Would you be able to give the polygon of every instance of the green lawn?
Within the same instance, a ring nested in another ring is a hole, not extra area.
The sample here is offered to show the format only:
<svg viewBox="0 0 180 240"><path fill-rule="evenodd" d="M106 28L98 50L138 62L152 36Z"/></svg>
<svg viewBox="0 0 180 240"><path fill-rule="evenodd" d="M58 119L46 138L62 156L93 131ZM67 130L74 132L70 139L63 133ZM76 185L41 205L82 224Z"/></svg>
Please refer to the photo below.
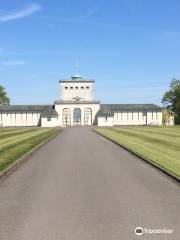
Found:
<svg viewBox="0 0 180 240"><path fill-rule="evenodd" d="M59 128L1 128L0 131L0 172L2 171L16 160L31 150L35 148L41 143L56 135L60 130Z"/></svg>
<svg viewBox="0 0 180 240"><path fill-rule="evenodd" d="M175 126L173 127L139 127L133 128L135 127L129 128L100 128L96 129L96 131L111 139L120 144L125 146L146 158L151 161L154 162L178 177L180 177L180 126Z"/></svg>

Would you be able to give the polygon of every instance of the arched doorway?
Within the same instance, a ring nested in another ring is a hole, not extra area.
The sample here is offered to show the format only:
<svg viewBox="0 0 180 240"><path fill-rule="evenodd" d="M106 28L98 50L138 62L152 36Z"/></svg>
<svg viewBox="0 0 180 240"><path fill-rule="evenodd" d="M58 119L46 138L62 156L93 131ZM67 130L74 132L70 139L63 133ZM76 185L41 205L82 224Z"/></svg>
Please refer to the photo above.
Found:
<svg viewBox="0 0 180 240"><path fill-rule="evenodd" d="M81 125L81 109L79 108L75 108L73 112L73 124L76 125Z"/></svg>
<svg viewBox="0 0 180 240"><path fill-rule="evenodd" d="M92 112L91 108L85 108L84 113L84 124L87 125L92 125Z"/></svg>
<svg viewBox="0 0 180 240"><path fill-rule="evenodd" d="M69 108L65 108L64 110L63 108L62 117L62 125L65 126L70 126L71 124L71 118L70 109Z"/></svg>

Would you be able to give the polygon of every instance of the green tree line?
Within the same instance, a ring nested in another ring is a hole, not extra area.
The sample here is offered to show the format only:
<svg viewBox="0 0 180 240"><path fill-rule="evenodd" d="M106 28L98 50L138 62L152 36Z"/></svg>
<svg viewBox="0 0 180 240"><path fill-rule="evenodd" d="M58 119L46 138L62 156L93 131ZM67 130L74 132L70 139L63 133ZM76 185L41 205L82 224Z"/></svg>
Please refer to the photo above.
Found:
<svg viewBox="0 0 180 240"><path fill-rule="evenodd" d="M174 79L173 78L170 84L170 89L167 91L165 93L162 99L162 102L168 111L173 113L175 117L175 124L180 124L180 80Z"/></svg>
<svg viewBox="0 0 180 240"><path fill-rule="evenodd" d="M10 103L10 99L7 95L6 91L4 87L0 85L0 103L1 105L8 104Z"/></svg>

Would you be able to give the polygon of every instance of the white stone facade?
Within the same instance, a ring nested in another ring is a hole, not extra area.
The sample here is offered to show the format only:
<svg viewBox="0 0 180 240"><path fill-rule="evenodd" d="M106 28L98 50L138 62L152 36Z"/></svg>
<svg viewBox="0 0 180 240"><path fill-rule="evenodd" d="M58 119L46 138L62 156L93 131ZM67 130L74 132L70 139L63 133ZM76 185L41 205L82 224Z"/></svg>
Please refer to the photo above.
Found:
<svg viewBox="0 0 180 240"><path fill-rule="evenodd" d="M112 116L101 116L99 117L98 118L98 126L105 126L103 127L110 126L114 126L114 117Z"/></svg>
<svg viewBox="0 0 180 240"><path fill-rule="evenodd" d="M126 110L122 111L120 110L119 112L115 112L112 117L108 115L98 117L98 125L101 126L141 126L145 125L156 126L161 126L162 124L162 113L159 109L159 111L146 111L148 112L134 110L128 111L130 110L124 111Z"/></svg>
<svg viewBox="0 0 180 240"><path fill-rule="evenodd" d="M54 127L61 126L61 124L59 124L58 119L58 117L52 117L54 118L50 117L42 117L41 120L41 127Z"/></svg>
<svg viewBox="0 0 180 240"><path fill-rule="evenodd" d="M27 126L35 127L40 125L41 118L41 114L40 113L32 112L12 112L6 111L8 112L1 112L0 110L0 126L3 127L29 127Z"/></svg>
<svg viewBox="0 0 180 240"><path fill-rule="evenodd" d="M100 104L98 102L90 103L82 103L78 102L80 103L67 103L69 104L64 103L60 103L55 105L55 108L58 114L58 121L61 127L62 126L76 126L80 125L82 126L89 125L93 125L94 123L95 117L100 108ZM75 116L75 111L79 109L80 114L77 116Z"/></svg>
<svg viewBox="0 0 180 240"><path fill-rule="evenodd" d="M75 76L68 80L60 80L60 100L56 101L53 105L12 105L0 106L0 127L50 127L54 127L59 126L63 127L70 126L82 126L93 125L95 124L101 126L119 126L158 125L162 125L162 112L161 108L153 104L100 104L100 102L94 100L94 80L84 80L79 76ZM172 120L170 125L173 125Z"/></svg>
<svg viewBox="0 0 180 240"><path fill-rule="evenodd" d="M93 101L94 97L94 81L88 80L90 81L84 80L79 81L77 80L61 80L60 83L60 94L61 98L60 99L64 101L74 100L78 97L82 102L82 100L87 101Z"/></svg>

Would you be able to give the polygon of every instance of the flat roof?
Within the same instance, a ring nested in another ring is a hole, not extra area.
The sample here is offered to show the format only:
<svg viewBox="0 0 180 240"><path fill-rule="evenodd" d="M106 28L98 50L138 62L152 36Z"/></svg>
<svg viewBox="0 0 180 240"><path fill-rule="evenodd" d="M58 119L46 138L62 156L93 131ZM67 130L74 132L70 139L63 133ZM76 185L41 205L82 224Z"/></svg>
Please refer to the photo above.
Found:
<svg viewBox="0 0 180 240"><path fill-rule="evenodd" d="M94 80L88 79L90 80L81 79L77 80L67 79L66 79L59 80L59 83L94 83Z"/></svg>
<svg viewBox="0 0 180 240"><path fill-rule="evenodd" d="M100 104L100 101L80 101L66 100L56 100L58 101L54 101L55 106L57 104Z"/></svg>

